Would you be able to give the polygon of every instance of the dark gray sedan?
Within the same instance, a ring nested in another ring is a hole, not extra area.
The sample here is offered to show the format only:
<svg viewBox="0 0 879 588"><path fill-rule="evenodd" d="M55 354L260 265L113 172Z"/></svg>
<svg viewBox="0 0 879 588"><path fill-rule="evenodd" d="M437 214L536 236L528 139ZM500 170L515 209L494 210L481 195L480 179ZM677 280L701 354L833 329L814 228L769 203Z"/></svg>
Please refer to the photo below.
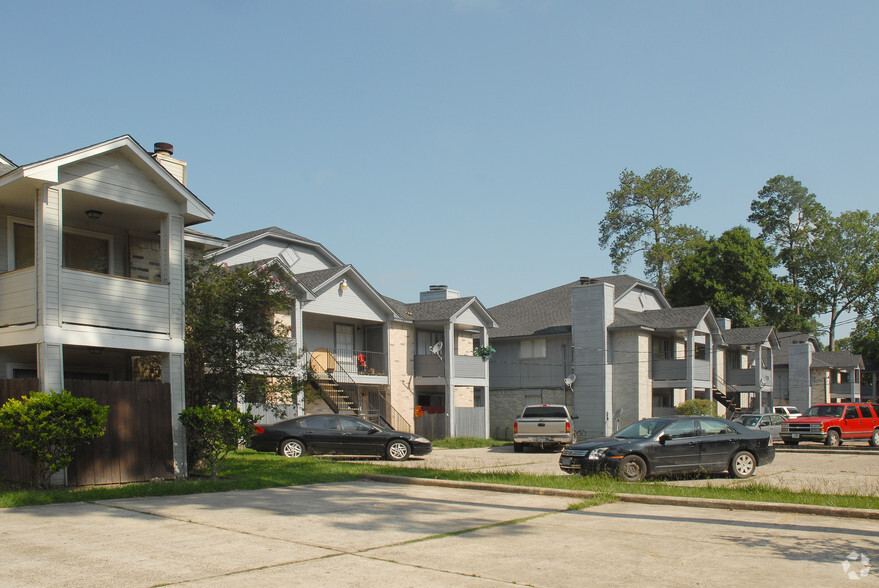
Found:
<svg viewBox="0 0 879 588"><path fill-rule="evenodd" d="M698 416L644 419L621 430L612 437L593 440L569 446L562 451L559 464L564 472L586 474L604 471L613 473L627 481L641 481L648 475L672 473L703 472L728 472L736 478L746 478L752 475L757 466L770 463L774 460L775 450L769 433L750 429L740 424L716 417Z"/></svg>

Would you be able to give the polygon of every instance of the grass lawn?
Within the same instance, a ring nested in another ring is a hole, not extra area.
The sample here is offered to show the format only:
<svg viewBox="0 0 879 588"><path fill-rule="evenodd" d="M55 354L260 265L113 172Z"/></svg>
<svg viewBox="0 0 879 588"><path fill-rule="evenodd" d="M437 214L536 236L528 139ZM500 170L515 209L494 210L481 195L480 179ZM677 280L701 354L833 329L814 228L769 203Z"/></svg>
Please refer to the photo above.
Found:
<svg viewBox="0 0 879 588"><path fill-rule="evenodd" d="M420 468L402 468L369 461L351 463L316 457L305 457L291 461L274 454L243 450L231 454L222 468L222 478L217 480L195 477L188 480L36 491L20 490L0 486L0 508L19 506L154 496L162 496L263 488L290 485L352 481L367 473L575 490L582 490L600 493L610 500L617 493L641 494L818 505L871 509L879 508L879 496L833 495L782 490L759 484L731 487L687 487L668 485L658 481L625 483L609 476L559 476L506 473L480 473L467 471Z"/></svg>

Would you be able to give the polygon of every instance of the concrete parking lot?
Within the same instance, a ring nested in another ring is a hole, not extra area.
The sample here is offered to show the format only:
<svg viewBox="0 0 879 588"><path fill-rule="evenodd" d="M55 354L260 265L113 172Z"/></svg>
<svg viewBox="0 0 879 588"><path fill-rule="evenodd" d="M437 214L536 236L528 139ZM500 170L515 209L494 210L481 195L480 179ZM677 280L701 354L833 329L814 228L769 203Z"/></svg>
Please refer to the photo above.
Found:
<svg viewBox="0 0 879 588"><path fill-rule="evenodd" d="M774 463L756 468L755 476L746 480L733 479L722 474L692 479L663 479L664 483L680 485L738 485L758 482L790 490L879 496L879 449L854 445L842 448L825 450L819 445L794 448L778 448ZM530 449L523 453L514 453L511 446L457 450L436 449L424 458L415 458L397 465L404 467L423 467L480 471L513 471L537 474L566 475L558 467L559 451L538 451Z"/></svg>
<svg viewBox="0 0 879 588"><path fill-rule="evenodd" d="M879 522L808 515L614 503L569 511L569 498L368 482L358 482L171 497L122 500L0 510L0 584L7 586L144 586L185 584L199 586L489 586L516 585L558 587L585 585L701 585L724 586L794 584L822 585L879 584L879 576L869 562L879 562Z"/></svg>

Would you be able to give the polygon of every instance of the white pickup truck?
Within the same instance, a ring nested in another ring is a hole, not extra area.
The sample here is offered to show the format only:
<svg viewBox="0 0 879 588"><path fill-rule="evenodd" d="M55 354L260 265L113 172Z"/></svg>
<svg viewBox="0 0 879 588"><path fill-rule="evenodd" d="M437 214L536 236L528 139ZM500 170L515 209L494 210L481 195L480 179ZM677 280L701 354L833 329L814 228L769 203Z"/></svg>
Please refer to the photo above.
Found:
<svg viewBox="0 0 879 588"><path fill-rule="evenodd" d="M549 446L556 446L576 443L577 438L573 420L579 417L570 414L565 405L534 405L525 407L520 417L516 419L513 429L514 452L522 452L526 445L538 446L542 448Z"/></svg>

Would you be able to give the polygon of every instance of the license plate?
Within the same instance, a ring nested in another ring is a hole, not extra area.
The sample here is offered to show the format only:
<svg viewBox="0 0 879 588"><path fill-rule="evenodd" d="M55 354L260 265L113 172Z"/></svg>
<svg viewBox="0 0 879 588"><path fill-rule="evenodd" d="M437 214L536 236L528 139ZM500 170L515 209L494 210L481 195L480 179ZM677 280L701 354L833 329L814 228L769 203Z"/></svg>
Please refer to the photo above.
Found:
<svg viewBox="0 0 879 588"><path fill-rule="evenodd" d="M572 462L572 458L570 457L562 457L561 460L561 465L570 465Z"/></svg>
<svg viewBox="0 0 879 588"><path fill-rule="evenodd" d="M801 436L800 435L799 433L796 433L792 434L792 436L793 439L797 439Z"/></svg>

